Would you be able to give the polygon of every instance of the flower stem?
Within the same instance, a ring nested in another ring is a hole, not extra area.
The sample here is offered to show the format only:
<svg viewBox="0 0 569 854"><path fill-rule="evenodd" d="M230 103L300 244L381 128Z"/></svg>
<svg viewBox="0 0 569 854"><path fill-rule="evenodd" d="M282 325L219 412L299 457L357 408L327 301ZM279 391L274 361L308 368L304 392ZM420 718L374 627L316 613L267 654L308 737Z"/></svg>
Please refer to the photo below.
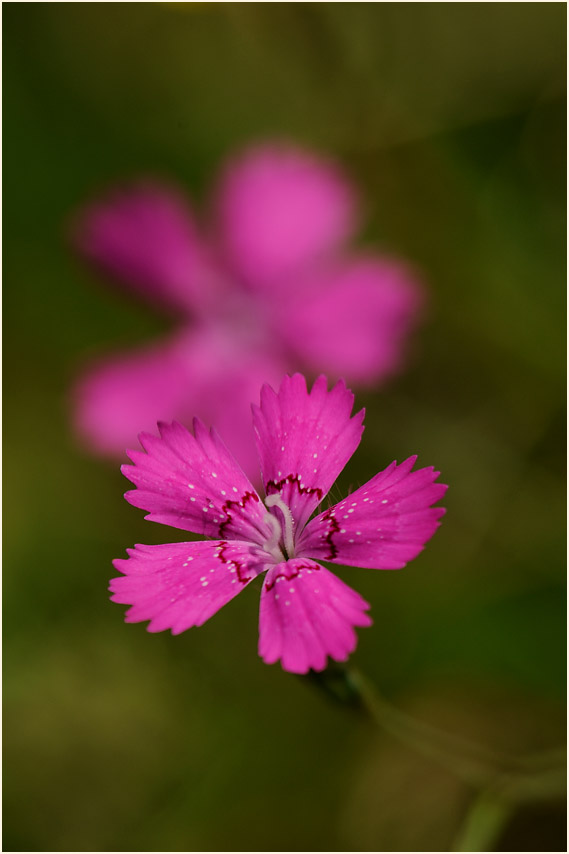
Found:
<svg viewBox="0 0 569 854"><path fill-rule="evenodd" d="M480 793L480 804L474 813L473 826L478 826L479 818L489 827L498 821L497 816L509 814L513 804L558 796L563 791L566 753L561 749L549 750L521 757L495 751L429 725L401 711L382 697L373 684L358 670L350 666L340 665L319 673L311 673L310 678L330 696L340 702L361 708L377 726L417 752L433 760Z"/></svg>
<svg viewBox="0 0 569 854"><path fill-rule="evenodd" d="M566 752L560 748L520 757L494 751L415 719L398 709L382 697L373 684L357 669L344 665L335 665L322 672L310 672L308 678L329 696L342 703L363 711L382 730L414 750L439 764L474 790L474 796L456 836L452 851L488 851L493 849L518 806L523 803L563 798L566 784Z"/></svg>
<svg viewBox="0 0 569 854"><path fill-rule="evenodd" d="M524 774L505 774L498 776L490 786L480 792L472 802L455 840L453 851L489 851L520 804L552 800L565 800L566 780L565 756L564 751L548 751L530 758L533 768Z"/></svg>
<svg viewBox="0 0 569 854"><path fill-rule="evenodd" d="M457 835L452 850L459 852L478 851L482 852L495 850L495 844L515 810L513 805L495 797L487 791L483 791L473 801L468 811L464 822Z"/></svg>
<svg viewBox="0 0 569 854"><path fill-rule="evenodd" d="M490 751L417 720L401 711L384 699L366 677L355 669L346 669L346 677L360 698L363 707L371 719L383 730L425 756L432 759L469 785L479 788L489 784L496 774L495 760L502 758Z"/></svg>

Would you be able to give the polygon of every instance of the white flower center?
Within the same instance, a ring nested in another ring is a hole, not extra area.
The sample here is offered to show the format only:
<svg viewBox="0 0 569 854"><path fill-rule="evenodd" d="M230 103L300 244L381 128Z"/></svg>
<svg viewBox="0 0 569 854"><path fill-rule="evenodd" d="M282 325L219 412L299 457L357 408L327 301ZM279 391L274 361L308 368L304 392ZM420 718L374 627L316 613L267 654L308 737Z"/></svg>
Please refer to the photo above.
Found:
<svg viewBox="0 0 569 854"><path fill-rule="evenodd" d="M294 521L290 509L278 494L272 494L265 499L265 504L268 508L277 507L282 517L280 522L276 515L270 512L266 513L264 518L270 533L263 545L263 550L269 554L278 562L293 558L295 553L294 532Z"/></svg>

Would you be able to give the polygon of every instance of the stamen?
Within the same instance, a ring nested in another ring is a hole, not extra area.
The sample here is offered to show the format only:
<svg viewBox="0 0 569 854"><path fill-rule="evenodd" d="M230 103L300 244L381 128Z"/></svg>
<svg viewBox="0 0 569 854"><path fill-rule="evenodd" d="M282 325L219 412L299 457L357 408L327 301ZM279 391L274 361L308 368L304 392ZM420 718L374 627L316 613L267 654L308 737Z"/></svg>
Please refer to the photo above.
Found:
<svg viewBox="0 0 569 854"><path fill-rule="evenodd" d="M279 562L283 560L284 556L281 551L278 544L282 534L281 526L273 514L267 512L264 517L264 520L271 529L271 537L263 545L263 550L267 552Z"/></svg>
<svg viewBox="0 0 569 854"><path fill-rule="evenodd" d="M264 500L267 507L277 506L283 515L284 521L284 544L288 559L294 558L294 535L293 531L294 521L291 512L289 508L278 494L274 494L269 496Z"/></svg>

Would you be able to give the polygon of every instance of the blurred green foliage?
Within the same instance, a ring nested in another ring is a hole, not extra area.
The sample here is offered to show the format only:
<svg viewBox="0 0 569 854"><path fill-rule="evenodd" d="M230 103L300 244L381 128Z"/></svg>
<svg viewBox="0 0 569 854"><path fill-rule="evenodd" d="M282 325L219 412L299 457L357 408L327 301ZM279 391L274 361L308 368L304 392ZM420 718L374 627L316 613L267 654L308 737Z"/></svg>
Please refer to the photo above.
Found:
<svg viewBox="0 0 569 854"><path fill-rule="evenodd" d="M86 355L146 339L162 327L160 319L108 289L72 259L65 238L65 224L77 205L102 185L145 171L170 174L201 204L222 156L250 140L283 135L340 158L361 187L368 209L363 242L409 258L422 270L431 291L431 317L415 340L408 372L380 391L358 396L368 411L362 446L339 480L341 488L360 483L392 460L417 452L421 462L438 466L450 487L443 527L423 554L400 574L347 569L342 575L371 602L375 626L362 632L354 660L393 701L416 716L499 749L522 753L560 745L564 736L565 615L564 548L565 498L565 5L556 3L470 4L31 4L4 6L4 391L5 850L446 850L454 843L473 795L451 775L373 729L356 711L331 702L306 681L261 664L256 655L258 596L250 589L203 627L175 638L122 624L122 609L106 600L110 561L135 542L163 542L175 538L125 503L119 468L86 456L70 434L67 392ZM551 850L564 848L561 807L555 798L519 809L497 844L507 850Z"/></svg>

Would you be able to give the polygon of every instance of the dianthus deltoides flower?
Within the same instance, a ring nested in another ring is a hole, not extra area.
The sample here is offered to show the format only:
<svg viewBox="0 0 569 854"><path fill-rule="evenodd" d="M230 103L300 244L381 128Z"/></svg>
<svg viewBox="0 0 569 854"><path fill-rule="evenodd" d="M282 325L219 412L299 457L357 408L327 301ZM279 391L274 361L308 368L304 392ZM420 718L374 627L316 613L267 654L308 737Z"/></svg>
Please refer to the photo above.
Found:
<svg viewBox="0 0 569 854"><path fill-rule="evenodd" d="M214 430L209 431L194 418L194 435L178 423L159 425L160 437L142 433L139 439L145 451L128 452L133 464L121 469L137 488L124 495L130 503L149 512L146 518L214 539L152 546L138 545L113 564L124 575L111 580L112 601L131 605L126 622L149 621L149 632L171 629L173 634L201 625L259 575L266 572L261 591L259 653L267 664L281 660L284 669L296 673L325 669L328 655L339 662L346 659L358 643L354 627L371 625L366 601L318 561L380 569L399 569L418 554L437 528L445 509L431 506L442 497L448 487L435 481L439 474L431 467L412 471L416 456L398 465L394 462L345 499L311 518L361 441L364 410L352 416L354 397L341 380L328 392L326 377L319 376L309 393L303 375L285 376L278 392L264 384L259 407L253 405L253 421L266 498L259 495Z"/></svg>
<svg viewBox="0 0 569 854"><path fill-rule="evenodd" d="M255 146L228 162L212 195L211 212L200 221L180 191L164 182L146 179L118 188L86 206L76 218L73 234L79 252L124 288L173 318L172 331L155 342L96 361L82 375L74 390L76 427L94 451L114 455L135 442L140 430L152 431L158 421L182 420L195 415L217 427L250 476L257 468L248 405L264 381L276 385L285 373L300 369L312 374L323 372L334 378L343 377L351 384L372 386L401 369L407 337L416 324L424 293L407 265L374 252L349 249L349 242L360 222L355 189L337 165L289 144L274 143Z"/></svg>

